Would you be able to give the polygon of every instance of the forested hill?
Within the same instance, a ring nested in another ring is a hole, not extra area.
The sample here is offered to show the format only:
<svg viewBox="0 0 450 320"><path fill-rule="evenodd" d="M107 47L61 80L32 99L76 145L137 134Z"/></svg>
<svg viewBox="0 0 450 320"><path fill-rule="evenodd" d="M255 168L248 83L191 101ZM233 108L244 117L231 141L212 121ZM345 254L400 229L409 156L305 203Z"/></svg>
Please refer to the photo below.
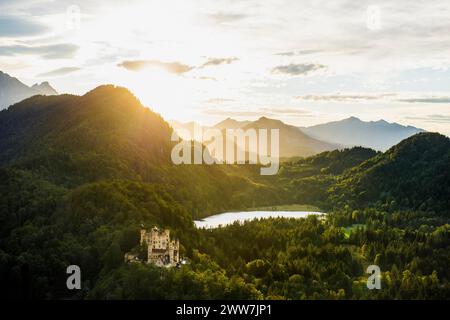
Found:
<svg viewBox="0 0 450 320"><path fill-rule="evenodd" d="M339 204L351 203L356 206L363 207L370 204L383 203L389 203L398 208L444 212L450 208L450 139L437 133L419 133L401 142L384 153L378 154L347 172L332 192L332 197Z"/></svg>
<svg viewBox="0 0 450 320"><path fill-rule="evenodd" d="M35 96L12 106L7 110L0 112L0 164L14 164L22 168L37 170L43 175L58 182L71 182L78 183L99 178L136 178L150 169L152 165L160 163L170 163L170 144L171 128L159 115L146 108L126 89L108 85L99 87L82 96ZM63 175L67 181L60 180Z"/></svg>
<svg viewBox="0 0 450 320"><path fill-rule="evenodd" d="M71 189L87 183L105 180L129 180L160 184L171 190L172 196L184 204L194 217L203 216L223 210L268 203L278 196L267 197L274 191L272 187L261 184L257 185L247 178L247 173L257 172L258 168L233 169L220 166L183 165L179 166L173 165L170 157L172 144L171 139L172 129L162 117L142 105L136 97L126 89L105 84L81 96L66 95L54 96L35 96L12 106L7 110L0 112L0 165L31 172L35 176L57 185Z"/></svg>

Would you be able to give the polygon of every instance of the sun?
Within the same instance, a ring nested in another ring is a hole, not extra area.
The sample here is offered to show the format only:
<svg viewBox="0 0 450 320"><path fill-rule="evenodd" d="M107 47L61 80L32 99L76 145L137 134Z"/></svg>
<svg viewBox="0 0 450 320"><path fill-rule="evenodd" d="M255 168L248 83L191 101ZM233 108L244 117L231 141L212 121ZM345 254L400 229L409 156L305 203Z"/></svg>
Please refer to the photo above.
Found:
<svg viewBox="0 0 450 320"><path fill-rule="evenodd" d="M120 71L120 77L119 85L124 86L131 90L141 101L146 106L168 118L173 118L189 109L189 107L194 106L198 100L198 96L194 87L190 80L176 75L171 74L160 68L154 67L135 72L124 70Z"/></svg>
<svg viewBox="0 0 450 320"><path fill-rule="evenodd" d="M214 28L205 27L205 18L197 11L191 9L188 1L174 1L168 2L148 0L137 2L132 6L118 5L101 7L95 15L83 17L81 28L71 34L71 40L79 46L76 59L83 63L87 62L84 72L90 75L90 85L103 85L105 79L110 83L129 88L144 104L168 119L180 119L181 116L187 120L195 116L202 116L201 108L205 106L206 101L229 94L226 90L231 83L234 87L243 85L243 80L236 77L245 73L236 65L219 66L200 68L209 57L232 57L237 55L236 51L230 52L230 48L240 48L239 41L234 38L221 36ZM138 71L127 69L121 65L125 61L158 61ZM162 67L164 63L184 65L192 69L181 72ZM100 56L103 61L99 63Z"/></svg>

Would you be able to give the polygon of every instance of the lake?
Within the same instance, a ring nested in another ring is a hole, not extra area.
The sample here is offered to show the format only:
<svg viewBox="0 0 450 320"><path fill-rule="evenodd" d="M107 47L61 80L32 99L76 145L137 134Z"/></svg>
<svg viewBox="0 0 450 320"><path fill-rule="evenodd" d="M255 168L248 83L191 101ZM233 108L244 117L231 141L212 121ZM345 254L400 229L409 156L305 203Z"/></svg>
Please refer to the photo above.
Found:
<svg viewBox="0 0 450 320"><path fill-rule="evenodd" d="M304 218L310 215L321 215L325 214L320 212L298 211L244 211L242 212L228 212L207 217L201 220L194 221L197 228L205 228L207 229L216 228L220 226L225 226L233 223L236 221L243 222L255 219L266 218L275 218L279 217L286 218Z"/></svg>

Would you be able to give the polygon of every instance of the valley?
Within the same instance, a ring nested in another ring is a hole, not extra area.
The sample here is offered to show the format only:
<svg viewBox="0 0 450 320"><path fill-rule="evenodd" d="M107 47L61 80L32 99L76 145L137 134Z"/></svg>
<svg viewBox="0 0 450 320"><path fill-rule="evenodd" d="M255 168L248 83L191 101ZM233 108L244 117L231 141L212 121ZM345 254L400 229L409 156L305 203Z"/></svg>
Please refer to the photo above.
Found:
<svg viewBox="0 0 450 320"><path fill-rule="evenodd" d="M213 0L118 1L104 0L74 1L0 0L0 298L16 317L21 310L58 316L107 317L106 311L127 319L142 311L145 318L210 318L234 315L283 318L328 312L356 317L393 315L383 307L388 304L399 306L399 319L422 311L426 318L450 297L450 32L450 0L421 1ZM359 300L378 300L373 304Z"/></svg>
<svg viewBox="0 0 450 320"><path fill-rule="evenodd" d="M146 108L125 87L101 86L82 96L34 96L0 112L0 278L3 285L2 297L24 299L434 299L450 297L450 277L448 266L450 251L450 171L450 139L440 134L424 132L413 135L384 152L358 147L319 151L309 156L291 158L281 163L278 175L260 176L260 165L174 165L170 160L172 128L161 116ZM167 229L180 241L180 254L190 262L178 268L165 269L138 263L124 264L124 254L139 246L139 231L142 224ZM237 211L244 215L250 211L314 211L327 212L326 220L312 214L298 220L275 217L230 224L221 228L197 229L194 221L216 214ZM67 291L65 268L74 264L80 266L83 275L81 291ZM382 271L383 290L369 290L366 285L366 266L376 264Z"/></svg>

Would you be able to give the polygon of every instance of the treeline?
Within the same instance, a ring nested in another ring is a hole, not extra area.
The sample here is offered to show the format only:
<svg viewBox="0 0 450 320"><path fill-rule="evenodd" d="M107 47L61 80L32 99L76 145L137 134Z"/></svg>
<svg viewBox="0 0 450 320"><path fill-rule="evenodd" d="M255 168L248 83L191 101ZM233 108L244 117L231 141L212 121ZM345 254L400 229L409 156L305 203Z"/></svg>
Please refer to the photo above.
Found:
<svg viewBox="0 0 450 320"><path fill-rule="evenodd" d="M371 220L366 224L360 225L363 215L349 221L341 228L337 222L342 222L341 215L347 215L346 211L332 214L331 220L322 220L314 216L304 219L267 219L205 232L203 249L231 274L237 274L253 285L267 298L296 299L435 299L450 299L450 273L446 262L450 256L450 224L434 228L432 232L417 231L412 228L401 229L390 223L383 222L385 214L381 212L370 212ZM382 272L382 290L367 290L367 265L378 264ZM346 226L354 227L350 229L350 234L346 233Z"/></svg>

